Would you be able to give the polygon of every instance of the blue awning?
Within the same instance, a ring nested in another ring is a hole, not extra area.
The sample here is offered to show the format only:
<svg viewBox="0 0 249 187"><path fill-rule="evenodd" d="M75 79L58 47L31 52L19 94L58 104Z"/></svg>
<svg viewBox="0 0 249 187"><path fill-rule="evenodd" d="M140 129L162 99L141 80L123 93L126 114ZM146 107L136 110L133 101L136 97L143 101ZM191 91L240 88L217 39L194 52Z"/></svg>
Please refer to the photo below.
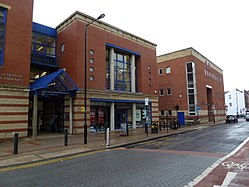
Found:
<svg viewBox="0 0 249 187"><path fill-rule="evenodd" d="M67 73L66 73L63 69L56 72L50 74L46 76L44 76L37 80L32 83L30 87L30 91L38 95L64 95L68 94L75 95L76 91L79 90L77 86Z"/></svg>

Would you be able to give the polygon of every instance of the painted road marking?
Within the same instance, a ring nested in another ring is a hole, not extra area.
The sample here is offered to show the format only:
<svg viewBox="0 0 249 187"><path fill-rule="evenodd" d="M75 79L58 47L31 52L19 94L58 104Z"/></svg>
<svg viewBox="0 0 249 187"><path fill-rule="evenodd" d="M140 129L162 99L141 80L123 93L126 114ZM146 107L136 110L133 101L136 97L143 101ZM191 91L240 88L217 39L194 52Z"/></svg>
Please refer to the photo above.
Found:
<svg viewBox="0 0 249 187"><path fill-rule="evenodd" d="M192 182L190 182L186 185L184 186L189 187L190 187L194 186L200 182L202 180L218 166L224 161L230 157L234 155L249 141L249 137L243 141L237 148L227 155L223 157L218 160L212 165L208 168L200 175L195 178Z"/></svg>
<svg viewBox="0 0 249 187"><path fill-rule="evenodd" d="M213 187L227 187L235 177L237 174L238 173L232 172L228 172L221 186L217 185L213 185Z"/></svg>
<svg viewBox="0 0 249 187"><path fill-rule="evenodd" d="M235 168L236 169L240 169L238 170L243 171L245 169L249 169L249 162L235 163L231 161L226 161L228 162L223 162L222 165L226 167L227 167L227 169Z"/></svg>
<svg viewBox="0 0 249 187"><path fill-rule="evenodd" d="M54 163L65 161L78 158L81 157L95 154L108 151L110 150L97 150L97 151L82 153L74 155L58 158L48 160L44 161L40 161L28 164L24 164L15 166L12 166L0 168L0 172L11 171L11 170L24 169L34 167L45 165L49 164Z"/></svg>

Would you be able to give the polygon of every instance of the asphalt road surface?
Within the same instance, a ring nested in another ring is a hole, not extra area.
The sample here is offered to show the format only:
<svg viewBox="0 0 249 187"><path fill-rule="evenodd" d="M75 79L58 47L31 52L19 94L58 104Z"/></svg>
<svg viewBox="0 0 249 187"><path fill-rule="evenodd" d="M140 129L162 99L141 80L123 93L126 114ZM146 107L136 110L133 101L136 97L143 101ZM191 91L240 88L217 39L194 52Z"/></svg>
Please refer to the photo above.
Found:
<svg viewBox="0 0 249 187"><path fill-rule="evenodd" d="M133 186L137 187L152 186L160 186L177 187L184 186L190 182L198 176L207 168L220 158L229 153L233 150L248 137L249 131L249 122L240 122L237 124L227 124L215 126L207 128L203 128L199 126L198 130L182 134L166 137L156 140L129 146L122 148L90 153L92 154L84 154L71 158L67 157L59 159L55 162L51 161L36 167L28 167L22 166L22 170L18 167L14 170L0 172L0 187L13 186L91 186L109 186L122 186Z"/></svg>

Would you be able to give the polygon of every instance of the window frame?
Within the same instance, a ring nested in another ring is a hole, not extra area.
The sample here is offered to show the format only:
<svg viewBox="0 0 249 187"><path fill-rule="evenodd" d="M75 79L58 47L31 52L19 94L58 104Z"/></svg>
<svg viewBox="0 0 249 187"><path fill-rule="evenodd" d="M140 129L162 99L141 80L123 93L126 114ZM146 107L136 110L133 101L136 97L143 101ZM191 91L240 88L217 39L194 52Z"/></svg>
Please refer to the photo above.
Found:
<svg viewBox="0 0 249 187"><path fill-rule="evenodd" d="M165 73L168 74L172 73L171 72L171 68L172 67L168 66L165 68Z"/></svg>
<svg viewBox="0 0 249 187"><path fill-rule="evenodd" d="M160 89L159 92L159 96L164 96L164 89Z"/></svg>
<svg viewBox="0 0 249 187"><path fill-rule="evenodd" d="M121 51L115 50L114 51L114 90L118 91L122 91L131 92L131 65L130 54L125 53Z"/></svg>
<svg viewBox="0 0 249 187"><path fill-rule="evenodd" d="M2 35L0 32L0 37L2 41L2 49L0 49L0 65L3 65L4 63L4 56L5 42L6 30L7 14L7 9L2 7L0 7L0 11L3 12L3 20L0 20L0 23L3 24L3 30Z"/></svg>
<svg viewBox="0 0 249 187"><path fill-rule="evenodd" d="M158 75L163 75L163 68L159 68L158 71Z"/></svg>
<svg viewBox="0 0 249 187"><path fill-rule="evenodd" d="M168 96L172 95L172 89L171 88L167 88L167 94Z"/></svg>

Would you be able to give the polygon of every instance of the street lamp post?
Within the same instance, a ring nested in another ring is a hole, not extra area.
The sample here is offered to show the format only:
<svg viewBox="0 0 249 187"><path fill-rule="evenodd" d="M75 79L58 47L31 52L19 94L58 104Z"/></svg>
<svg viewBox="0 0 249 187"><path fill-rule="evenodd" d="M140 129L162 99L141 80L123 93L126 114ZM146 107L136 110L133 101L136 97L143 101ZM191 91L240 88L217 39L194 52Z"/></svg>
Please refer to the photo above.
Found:
<svg viewBox="0 0 249 187"><path fill-rule="evenodd" d="M88 54L87 49L87 30L88 26L92 24L92 23L105 17L105 14L101 14L98 18L93 20L90 22L86 24L85 29L85 77L84 94L84 108L85 106L84 113L84 144L87 144L87 58Z"/></svg>

